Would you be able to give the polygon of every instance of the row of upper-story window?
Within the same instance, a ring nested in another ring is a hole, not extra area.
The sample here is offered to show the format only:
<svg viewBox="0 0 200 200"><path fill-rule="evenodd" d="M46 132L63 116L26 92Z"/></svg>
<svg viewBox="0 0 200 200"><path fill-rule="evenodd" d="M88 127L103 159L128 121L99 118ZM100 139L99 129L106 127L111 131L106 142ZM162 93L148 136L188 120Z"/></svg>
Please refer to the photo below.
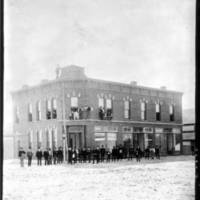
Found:
<svg viewBox="0 0 200 200"><path fill-rule="evenodd" d="M46 129L43 131L42 129L34 131L31 128L28 132L28 147L29 147L33 148L34 146L32 145L36 144L36 147L39 148L50 148L52 149L57 148L58 139L57 128L54 128L50 129ZM20 147L20 141L18 141L18 147ZM32 141L36 141L36 143L34 142Z"/></svg>
<svg viewBox="0 0 200 200"><path fill-rule="evenodd" d="M98 98L99 119L103 120L108 119L112 119L113 117L113 112L114 110L113 105L113 101L110 97L110 99L102 98ZM46 119L48 120L53 119L57 119L57 101L55 98L51 98L53 99L46 100ZM71 97L71 111L69 115L69 119L82 119L81 114L84 109L81 109L78 104L78 97ZM127 119L131 119L131 105L132 101L130 100L124 100L124 118ZM148 103L145 101L140 101L140 106L141 120L147 120L147 109ZM155 103L155 117L157 121L161 121L161 114L162 106L160 102L156 102L158 103ZM42 116L41 101L37 101L35 106L36 110L36 121L40 121L42 118ZM175 107L172 103L169 106L169 121L174 121L175 119ZM33 106L30 102L27 109L28 110L28 114L27 118L29 122L33 121ZM19 123L20 119L20 115L19 106L16 106L15 115L15 123ZM92 110L91 107L87 107L87 112L89 112Z"/></svg>

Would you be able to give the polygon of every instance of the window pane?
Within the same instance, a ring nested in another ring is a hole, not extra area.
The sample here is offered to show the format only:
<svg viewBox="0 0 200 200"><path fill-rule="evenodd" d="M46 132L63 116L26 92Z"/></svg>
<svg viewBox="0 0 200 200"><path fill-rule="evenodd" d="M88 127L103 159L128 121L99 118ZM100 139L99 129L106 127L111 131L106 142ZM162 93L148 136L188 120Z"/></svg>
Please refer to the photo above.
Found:
<svg viewBox="0 0 200 200"><path fill-rule="evenodd" d="M76 97L71 97L71 107L78 107L78 98Z"/></svg>
<svg viewBox="0 0 200 200"><path fill-rule="evenodd" d="M129 109L129 101L125 101L124 103L125 109Z"/></svg>
<svg viewBox="0 0 200 200"><path fill-rule="evenodd" d="M104 99L103 98L99 98L99 107L104 107Z"/></svg>
<svg viewBox="0 0 200 200"><path fill-rule="evenodd" d="M145 103L143 102L141 102L141 110L144 111L145 111Z"/></svg>
<svg viewBox="0 0 200 200"><path fill-rule="evenodd" d="M53 108L56 109L57 107L56 99L53 99Z"/></svg>
<svg viewBox="0 0 200 200"><path fill-rule="evenodd" d="M50 110L51 110L51 101L49 99L47 102L47 109Z"/></svg>
<svg viewBox="0 0 200 200"><path fill-rule="evenodd" d="M160 104L156 104L156 112L159 113L160 111Z"/></svg>
<svg viewBox="0 0 200 200"><path fill-rule="evenodd" d="M173 105L171 105L170 104L169 109L170 114L173 114Z"/></svg>
<svg viewBox="0 0 200 200"><path fill-rule="evenodd" d="M107 109L111 109L112 107L112 103L111 99L107 99L106 102L106 107Z"/></svg>

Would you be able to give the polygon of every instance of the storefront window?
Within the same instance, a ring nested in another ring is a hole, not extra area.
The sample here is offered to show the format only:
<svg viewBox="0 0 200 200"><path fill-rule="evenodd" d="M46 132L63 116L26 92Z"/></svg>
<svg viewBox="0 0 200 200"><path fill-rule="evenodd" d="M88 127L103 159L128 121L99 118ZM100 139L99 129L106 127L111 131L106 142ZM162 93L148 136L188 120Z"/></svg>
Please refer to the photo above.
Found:
<svg viewBox="0 0 200 200"><path fill-rule="evenodd" d="M117 134L115 133L107 133L107 148L111 149L110 150L115 146L116 146L117 136Z"/></svg>
<svg viewBox="0 0 200 200"><path fill-rule="evenodd" d="M132 144L132 134L128 133L124 133L123 136L123 142L125 147L129 148Z"/></svg>
<svg viewBox="0 0 200 200"><path fill-rule="evenodd" d="M153 148L154 147L153 142L153 133L146 133L145 135L144 133L145 144L145 148L150 147L148 148Z"/></svg>
<svg viewBox="0 0 200 200"><path fill-rule="evenodd" d="M102 132L97 132L99 133L95 133L95 140L96 146L97 146L101 147L103 144L105 148L106 144L106 133Z"/></svg>

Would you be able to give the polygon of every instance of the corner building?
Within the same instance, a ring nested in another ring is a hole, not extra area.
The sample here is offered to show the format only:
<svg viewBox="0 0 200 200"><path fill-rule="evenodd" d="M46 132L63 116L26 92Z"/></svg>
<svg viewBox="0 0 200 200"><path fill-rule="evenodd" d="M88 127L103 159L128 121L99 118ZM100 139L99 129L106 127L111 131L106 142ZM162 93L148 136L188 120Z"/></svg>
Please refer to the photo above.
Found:
<svg viewBox="0 0 200 200"><path fill-rule="evenodd" d="M99 80L93 79L86 76L82 67L72 65L67 67L56 69L56 80L44 80L38 85L33 87L27 86L23 86L20 90L12 92L12 96L14 105L14 142L15 156L17 156L18 149L20 146L27 150L30 145L35 152L38 147L44 148L65 147L79 148L88 147L92 148L103 145L107 148L111 148L116 145L122 145L126 148L132 146L136 148L138 144L143 151L148 145L150 148L156 145L160 146L161 155L169 155L180 154L182 150L182 93L168 90L164 87L158 89L140 86L135 82L128 84Z"/></svg>

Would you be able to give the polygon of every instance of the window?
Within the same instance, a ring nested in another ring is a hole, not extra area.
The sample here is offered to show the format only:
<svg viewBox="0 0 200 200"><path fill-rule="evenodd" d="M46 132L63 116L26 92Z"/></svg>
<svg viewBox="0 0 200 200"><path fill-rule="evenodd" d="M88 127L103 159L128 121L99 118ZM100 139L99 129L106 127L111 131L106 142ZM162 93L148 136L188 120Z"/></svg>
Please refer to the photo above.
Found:
<svg viewBox="0 0 200 200"><path fill-rule="evenodd" d="M141 118L142 120L146 120L147 119L146 114L147 116L146 108L147 110L147 103L145 102L141 102Z"/></svg>
<svg viewBox="0 0 200 200"><path fill-rule="evenodd" d="M156 103L156 107L155 105L156 109L156 120L159 121L161 120L161 107L160 103Z"/></svg>
<svg viewBox="0 0 200 200"><path fill-rule="evenodd" d="M33 131L31 129L28 134L28 147L32 148L33 146L32 147L33 143Z"/></svg>
<svg viewBox="0 0 200 200"><path fill-rule="evenodd" d="M38 101L36 104L36 120L40 121L41 119L41 101Z"/></svg>
<svg viewBox="0 0 200 200"><path fill-rule="evenodd" d="M71 97L71 107L76 108L78 107L78 98L76 97Z"/></svg>
<svg viewBox="0 0 200 200"><path fill-rule="evenodd" d="M129 119L130 119L130 101L125 101L124 104L124 118Z"/></svg>
<svg viewBox="0 0 200 200"><path fill-rule="evenodd" d="M47 141L46 139L47 145L46 143L46 148L52 148L52 134L51 129L47 129L49 130L46 130L46 137Z"/></svg>
<svg viewBox="0 0 200 200"><path fill-rule="evenodd" d="M69 118L73 120L79 120L80 110L78 107L78 98L76 97L71 97L71 112Z"/></svg>
<svg viewBox="0 0 200 200"><path fill-rule="evenodd" d="M33 120L32 117L32 104L28 104L28 121L32 121Z"/></svg>
<svg viewBox="0 0 200 200"><path fill-rule="evenodd" d="M20 120L19 115L19 106L16 106L15 111L15 123L19 123Z"/></svg>
<svg viewBox="0 0 200 200"><path fill-rule="evenodd" d="M42 130L38 131L37 132L37 148L41 148L42 142Z"/></svg>
<svg viewBox="0 0 200 200"><path fill-rule="evenodd" d="M170 121L174 121L174 105L170 105L169 107Z"/></svg>
<svg viewBox="0 0 200 200"><path fill-rule="evenodd" d="M53 108L52 113L52 118L55 119L57 118L57 104L56 99L53 99L52 102L53 106L52 110Z"/></svg>
<svg viewBox="0 0 200 200"><path fill-rule="evenodd" d="M46 105L46 119L51 119L51 101L49 100L47 100Z"/></svg>
<svg viewBox="0 0 200 200"><path fill-rule="evenodd" d="M106 99L106 108L108 109L112 109L112 100L110 99Z"/></svg>
<svg viewBox="0 0 200 200"><path fill-rule="evenodd" d="M53 148L57 148L57 128L54 128L53 131Z"/></svg>
<svg viewBox="0 0 200 200"><path fill-rule="evenodd" d="M102 107L100 108L104 108L104 99L103 98L99 98L99 108Z"/></svg>
<svg viewBox="0 0 200 200"><path fill-rule="evenodd" d="M112 118L112 100L110 99L106 99L106 119L111 120Z"/></svg>

